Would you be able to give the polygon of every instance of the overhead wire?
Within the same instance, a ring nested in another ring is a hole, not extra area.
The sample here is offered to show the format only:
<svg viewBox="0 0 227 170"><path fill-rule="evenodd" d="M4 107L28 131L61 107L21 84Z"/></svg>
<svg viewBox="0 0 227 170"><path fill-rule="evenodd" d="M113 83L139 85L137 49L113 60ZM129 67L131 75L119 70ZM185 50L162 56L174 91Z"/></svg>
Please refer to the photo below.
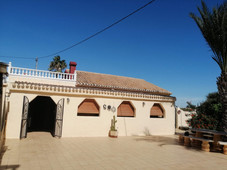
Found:
<svg viewBox="0 0 227 170"><path fill-rule="evenodd" d="M35 58L29 57L25 57L11 56L0 56L0 58L12 58L25 59L32 59L33 60Z"/></svg>
<svg viewBox="0 0 227 170"><path fill-rule="evenodd" d="M110 25L99 31L78 42L66 48L61 50L48 55L34 58L26 57L21 57L5 56L0 56L1 57L12 58L29 59L35 59L37 63L38 59L47 58L52 56L57 55L70 49L85 42L94 37L109 29L114 26L126 19L132 15L136 13L149 5L155 1L156 0L152 0L150 1L144 5L137 9L132 12L126 16L118 20Z"/></svg>
<svg viewBox="0 0 227 170"><path fill-rule="evenodd" d="M110 25L101 30L86 38L66 48L57 52L44 56L40 57L37 58L41 59L39 58L45 58L53 56L68 50L78 45L83 43L88 40L94 37L107 30L119 23L126 19L127 18L141 10L155 1L156 0L152 0L150 1L144 5L132 12L126 16L122 18Z"/></svg>

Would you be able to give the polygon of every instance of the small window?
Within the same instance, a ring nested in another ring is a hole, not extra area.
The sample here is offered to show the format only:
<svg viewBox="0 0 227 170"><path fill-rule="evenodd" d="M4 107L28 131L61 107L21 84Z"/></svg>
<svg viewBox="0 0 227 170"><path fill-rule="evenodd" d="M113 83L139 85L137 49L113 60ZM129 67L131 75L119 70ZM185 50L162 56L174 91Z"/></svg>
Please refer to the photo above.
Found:
<svg viewBox="0 0 227 170"><path fill-rule="evenodd" d="M164 112L161 106L159 105L161 104L155 103L151 109L150 112L150 118L164 118Z"/></svg>
<svg viewBox="0 0 227 170"><path fill-rule="evenodd" d="M80 116L99 116L99 107L97 103L94 99L85 99L78 107L78 111L77 115Z"/></svg>
<svg viewBox="0 0 227 170"><path fill-rule="evenodd" d="M135 115L135 110L131 103L129 101L125 101L123 102L122 102L118 108L117 112L117 116L120 117L134 117Z"/></svg>

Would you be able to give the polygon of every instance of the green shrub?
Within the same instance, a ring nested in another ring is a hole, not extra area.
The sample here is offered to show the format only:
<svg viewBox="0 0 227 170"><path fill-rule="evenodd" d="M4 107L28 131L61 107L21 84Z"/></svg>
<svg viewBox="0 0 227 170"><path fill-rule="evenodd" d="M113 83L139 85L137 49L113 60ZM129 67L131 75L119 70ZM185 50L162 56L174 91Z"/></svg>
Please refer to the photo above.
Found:
<svg viewBox="0 0 227 170"><path fill-rule="evenodd" d="M187 121L188 125L193 128L198 128L207 129L214 130L218 129L218 120L217 120L211 116L204 114L198 113L194 113L196 114L191 114L192 118L188 120Z"/></svg>
<svg viewBox="0 0 227 170"><path fill-rule="evenodd" d="M216 92L214 93L209 93L207 97L206 101L202 102L199 106L196 107L196 112L195 114L191 114L191 119L187 120L188 125L193 128L200 128L214 130L221 130L220 127L221 127L220 122L221 124L221 119L222 105L220 101L220 97L218 93Z"/></svg>

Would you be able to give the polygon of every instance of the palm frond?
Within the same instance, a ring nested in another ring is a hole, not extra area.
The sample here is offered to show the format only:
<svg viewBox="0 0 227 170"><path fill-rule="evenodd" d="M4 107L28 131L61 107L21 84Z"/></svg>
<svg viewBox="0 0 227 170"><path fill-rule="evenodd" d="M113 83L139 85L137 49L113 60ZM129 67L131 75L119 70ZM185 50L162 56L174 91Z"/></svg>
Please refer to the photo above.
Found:
<svg viewBox="0 0 227 170"><path fill-rule="evenodd" d="M198 12L199 10L200 17L196 16L194 13L190 13L190 17L195 21L201 32L206 41L214 54L212 58L216 61L220 68L222 72L227 72L227 62L226 49L227 43L226 39L227 35L227 20L226 22L227 16L227 7L227 1L222 5L215 7L210 11L204 1L201 1L202 5L202 9L198 7Z"/></svg>
<svg viewBox="0 0 227 170"><path fill-rule="evenodd" d="M62 72L67 66L67 65L65 61L66 60L61 60L60 56L55 56L51 62L49 66L48 70L58 72Z"/></svg>

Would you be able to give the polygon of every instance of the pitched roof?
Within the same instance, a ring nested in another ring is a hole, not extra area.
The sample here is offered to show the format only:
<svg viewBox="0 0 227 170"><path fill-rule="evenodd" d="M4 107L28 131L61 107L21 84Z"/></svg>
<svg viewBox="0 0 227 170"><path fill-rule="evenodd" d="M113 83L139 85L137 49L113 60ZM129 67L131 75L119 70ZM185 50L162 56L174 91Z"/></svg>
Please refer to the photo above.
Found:
<svg viewBox="0 0 227 170"><path fill-rule="evenodd" d="M102 88L118 90L130 91L135 92L140 92L153 94L170 95L172 93L168 91L157 86L142 79L133 78L106 74L96 73L81 71L77 71L77 81L76 86L79 87L85 87Z"/></svg>

